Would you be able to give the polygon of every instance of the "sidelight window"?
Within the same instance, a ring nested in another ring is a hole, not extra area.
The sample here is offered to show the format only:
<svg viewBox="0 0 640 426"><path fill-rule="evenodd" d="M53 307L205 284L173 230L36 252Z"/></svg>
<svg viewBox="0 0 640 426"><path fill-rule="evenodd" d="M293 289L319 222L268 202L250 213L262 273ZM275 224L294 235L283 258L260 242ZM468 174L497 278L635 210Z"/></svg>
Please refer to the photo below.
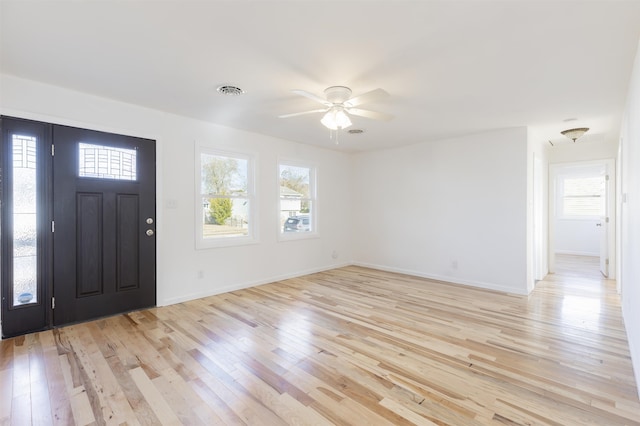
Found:
<svg viewBox="0 0 640 426"><path fill-rule="evenodd" d="M13 237L13 306L31 303L37 303L37 284L38 280L37 271L37 190L36 163L36 138L30 136L12 135L12 161Z"/></svg>

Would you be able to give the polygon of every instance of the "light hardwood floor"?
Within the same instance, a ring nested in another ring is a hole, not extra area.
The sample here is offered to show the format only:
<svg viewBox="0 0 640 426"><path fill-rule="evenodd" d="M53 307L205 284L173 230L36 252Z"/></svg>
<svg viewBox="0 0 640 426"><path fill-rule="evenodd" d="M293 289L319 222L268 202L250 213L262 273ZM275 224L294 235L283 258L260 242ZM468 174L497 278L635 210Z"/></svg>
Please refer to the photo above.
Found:
<svg viewBox="0 0 640 426"><path fill-rule="evenodd" d="M150 309L0 342L0 424L192 424L277 425L286 424L419 425L640 425L640 408L615 283L605 280L585 267L583 273L560 272L540 282L527 298L357 267L348 267L162 308Z"/></svg>

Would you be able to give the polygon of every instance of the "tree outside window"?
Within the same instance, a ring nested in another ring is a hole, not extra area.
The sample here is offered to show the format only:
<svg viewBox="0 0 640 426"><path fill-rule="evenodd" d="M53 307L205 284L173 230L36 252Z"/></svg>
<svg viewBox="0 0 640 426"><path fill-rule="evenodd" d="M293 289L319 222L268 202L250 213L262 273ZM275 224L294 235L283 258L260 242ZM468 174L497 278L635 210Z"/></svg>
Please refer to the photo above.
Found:
<svg viewBox="0 0 640 426"><path fill-rule="evenodd" d="M251 236L251 202L253 196L249 177L250 159L244 156L203 150L200 154L200 196L202 220L202 230L200 236L202 240L223 239L229 239Z"/></svg>

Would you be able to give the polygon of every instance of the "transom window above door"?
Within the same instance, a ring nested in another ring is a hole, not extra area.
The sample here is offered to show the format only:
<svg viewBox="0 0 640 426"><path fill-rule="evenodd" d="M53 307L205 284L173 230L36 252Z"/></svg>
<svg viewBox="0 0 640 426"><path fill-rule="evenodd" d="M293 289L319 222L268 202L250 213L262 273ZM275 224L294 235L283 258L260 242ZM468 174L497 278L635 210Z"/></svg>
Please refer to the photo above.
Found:
<svg viewBox="0 0 640 426"><path fill-rule="evenodd" d="M137 177L137 168L136 161L137 153L135 149L122 148L84 143L82 142L78 144L78 176L83 177L120 180L131 180L135 181Z"/></svg>

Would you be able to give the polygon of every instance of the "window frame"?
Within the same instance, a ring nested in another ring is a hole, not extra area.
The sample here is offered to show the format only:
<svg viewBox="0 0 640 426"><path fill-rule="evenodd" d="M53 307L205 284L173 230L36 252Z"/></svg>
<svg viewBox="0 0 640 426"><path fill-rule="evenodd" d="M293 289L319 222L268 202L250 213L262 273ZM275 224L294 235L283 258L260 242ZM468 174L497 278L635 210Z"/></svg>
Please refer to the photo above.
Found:
<svg viewBox="0 0 640 426"><path fill-rule="evenodd" d="M567 174L559 175L557 179L556 206L557 219L562 220L589 221L597 220L606 215L606 200L604 194L601 194L602 212L598 215L586 215L567 214L564 207L565 195L565 180L570 179L603 178L606 186L606 176L597 174L575 173L577 174Z"/></svg>
<svg viewBox="0 0 640 426"><path fill-rule="evenodd" d="M92 142L79 141L77 146L78 154L78 161L77 176L82 179L98 179L114 181L134 182L138 182L137 172L138 172L137 150L130 148L125 148L120 146L104 145L100 143ZM115 173L100 172L100 150L109 157L106 166L109 172L111 172L114 162L112 158L115 152L119 153L121 156L117 162L120 167L120 172L118 176ZM86 165L87 159L86 150L93 149L94 151L93 155L94 173L89 173L85 171L89 166ZM126 166L126 160L121 155L128 155L132 160L128 171ZM130 173L127 177L127 171Z"/></svg>
<svg viewBox="0 0 640 426"><path fill-rule="evenodd" d="M306 239L319 238L319 222L318 181L318 168L316 164L306 161L283 157L279 157L276 166L277 177L277 227L278 225L277 233L279 241L288 241ZM284 232L281 221L282 203L282 198L280 190L281 166L286 166L309 169L309 197L302 199L309 201L311 207L309 213L311 230L307 232Z"/></svg>
<svg viewBox="0 0 640 426"><path fill-rule="evenodd" d="M221 149L205 145L196 145L194 160L195 176L195 201L194 205L195 211L195 243L196 249L207 249L225 247L230 247L254 244L258 244L257 207L257 195L255 182L257 157L255 153L243 151L234 151ZM202 155L209 155L233 158L247 162L247 188L246 196L241 197L237 196L221 197L222 198L239 199L247 199L249 203L249 207L247 212L248 218L248 234L244 235L204 238L204 232L202 194Z"/></svg>

